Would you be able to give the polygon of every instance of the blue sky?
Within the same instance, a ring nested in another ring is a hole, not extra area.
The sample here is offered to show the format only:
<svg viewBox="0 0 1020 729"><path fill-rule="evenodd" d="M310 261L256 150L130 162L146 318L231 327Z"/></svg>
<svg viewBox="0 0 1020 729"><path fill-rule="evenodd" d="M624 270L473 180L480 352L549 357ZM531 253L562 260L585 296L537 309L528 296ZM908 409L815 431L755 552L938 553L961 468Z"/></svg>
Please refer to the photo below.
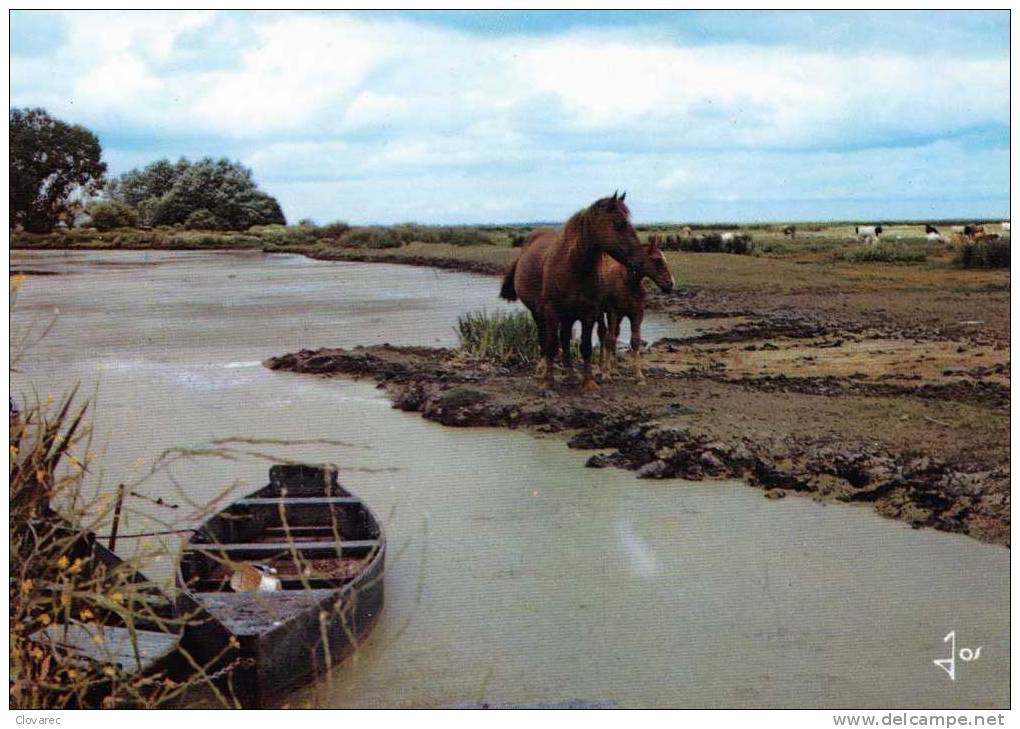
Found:
<svg viewBox="0 0 1020 729"><path fill-rule="evenodd" d="M279 199L289 220L460 223L560 220L598 196L626 188L637 221L683 221L985 217L1008 217L1009 165L1009 12L678 12L582 11L438 12L84 12L16 11L11 14L11 106L42 106L61 119L83 124L98 133L112 174L164 157L229 156L251 166L261 186Z"/></svg>

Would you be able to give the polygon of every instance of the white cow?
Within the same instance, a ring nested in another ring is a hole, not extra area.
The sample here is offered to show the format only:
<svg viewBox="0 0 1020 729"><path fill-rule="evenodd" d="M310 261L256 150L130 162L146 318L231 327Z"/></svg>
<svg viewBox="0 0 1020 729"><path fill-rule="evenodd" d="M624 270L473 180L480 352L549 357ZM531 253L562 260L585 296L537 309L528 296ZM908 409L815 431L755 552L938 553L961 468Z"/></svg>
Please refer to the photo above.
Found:
<svg viewBox="0 0 1020 729"><path fill-rule="evenodd" d="M858 241L863 243L874 244L878 242L883 229L881 225L874 225L870 226L855 226L855 232Z"/></svg>

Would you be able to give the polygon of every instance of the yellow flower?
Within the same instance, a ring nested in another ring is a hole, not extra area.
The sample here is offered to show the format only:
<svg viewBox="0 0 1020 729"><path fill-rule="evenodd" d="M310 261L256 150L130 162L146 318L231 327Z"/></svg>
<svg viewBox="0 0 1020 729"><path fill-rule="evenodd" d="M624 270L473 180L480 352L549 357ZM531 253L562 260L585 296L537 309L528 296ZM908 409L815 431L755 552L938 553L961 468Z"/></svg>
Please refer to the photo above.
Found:
<svg viewBox="0 0 1020 729"><path fill-rule="evenodd" d="M69 679L73 680L77 678L78 676L78 671L74 669L68 669L67 671L67 675Z"/></svg>
<svg viewBox="0 0 1020 729"><path fill-rule="evenodd" d="M40 647L36 646L30 651L30 655L37 660L42 660L44 654Z"/></svg>
<svg viewBox="0 0 1020 729"><path fill-rule="evenodd" d="M231 635L228 641L229 645L233 648L240 648L240 644L236 636Z"/></svg>
<svg viewBox="0 0 1020 729"><path fill-rule="evenodd" d="M108 676L111 677L115 676L116 672L115 667L108 665L103 668L103 673Z"/></svg>
<svg viewBox="0 0 1020 729"><path fill-rule="evenodd" d="M81 620L86 621L93 619L94 615L90 609L85 608L80 611L80 616Z"/></svg>
<svg viewBox="0 0 1020 729"><path fill-rule="evenodd" d="M70 562L66 555L62 555L57 561L56 566L61 570L65 569L69 566Z"/></svg>
<svg viewBox="0 0 1020 729"><path fill-rule="evenodd" d="M47 626L51 623L51 619L48 613L43 613L39 618L40 622L45 626Z"/></svg>
<svg viewBox="0 0 1020 729"><path fill-rule="evenodd" d="M123 595L119 592L113 592L110 596L111 600L119 604L123 603L124 599Z"/></svg>
<svg viewBox="0 0 1020 729"><path fill-rule="evenodd" d="M33 585L33 581L30 579L25 579L21 584L21 592L26 595L31 592Z"/></svg>
<svg viewBox="0 0 1020 729"><path fill-rule="evenodd" d="M77 574L81 572L84 565L84 560L81 558L76 558L74 562L71 566L69 570L70 574Z"/></svg>
<svg viewBox="0 0 1020 729"><path fill-rule="evenodd" d="M93 642L97 644L98 645L102 645L104 641L102 633L98 633L93 636Z"/></svg>

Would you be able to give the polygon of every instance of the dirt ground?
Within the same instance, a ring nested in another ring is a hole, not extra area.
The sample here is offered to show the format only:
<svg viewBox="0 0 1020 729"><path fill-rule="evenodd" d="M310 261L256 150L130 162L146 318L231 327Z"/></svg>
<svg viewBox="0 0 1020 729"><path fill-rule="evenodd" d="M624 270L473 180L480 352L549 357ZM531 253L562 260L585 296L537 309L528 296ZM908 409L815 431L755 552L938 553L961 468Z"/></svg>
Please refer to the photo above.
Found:
<svg viewBox="0 0 1020 729"><path fill-rule="evenodd" d="M654 341L643 355L646 384L636 382L627 353L621 353L618 374L593 397L579 393L580 371L560 372L556 393L547 393L530 370L509 370L442 349L377 347L348 350L307 350L267 360L267 367L316 374L375 378L390 393L395 406L447 425L523 427L562 434L570 447L594 450L588 466L632 468L640 478L742 478L774 499L796 491L818 498L871 503L881 514L1009 546L1009 291L995 283L958 290L916 286L778 290L699 289L652 297L650 306L666 316L697 319L698 332L690 338Z"/></svg>

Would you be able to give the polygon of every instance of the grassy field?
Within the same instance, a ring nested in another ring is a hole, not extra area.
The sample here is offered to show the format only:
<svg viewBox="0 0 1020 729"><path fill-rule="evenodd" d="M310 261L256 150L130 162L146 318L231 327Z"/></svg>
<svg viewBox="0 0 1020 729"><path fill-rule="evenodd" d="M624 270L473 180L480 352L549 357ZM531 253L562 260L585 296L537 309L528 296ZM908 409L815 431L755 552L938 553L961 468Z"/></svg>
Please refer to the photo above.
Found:
<svg viewBox="0 0 1020 729"><path fill-rule="evenodd" d="M854 223L798 223L796 240L783 235L784 224L729 226L692 226L694 236L733 231L752 236L750 255L666 251L666 257L678 282L689 288L714 288L776 291L860 289L878 290L889 287L966 289L1008 285L1008 270L967 270L959 265L960 251L952 243L927 241L922 223L885 223L880 244L871 247L855 240ZM87 228L57 231L47 235L11 233L11 248L42 249L256 249L271 252L295 252L318 258L411 262L495 272L518 255L513 243L522 241L533 228L526 226L426 226L352 227L337 224L328 226L260 226L243 232L123 229L101 232ZM682 235L683 225L637 225L639 237ZM1002 234L1007 263L1009 235L996 224L987 224L988 231ZM941 227L948 239L950 230L948 222Z"/></svg>

